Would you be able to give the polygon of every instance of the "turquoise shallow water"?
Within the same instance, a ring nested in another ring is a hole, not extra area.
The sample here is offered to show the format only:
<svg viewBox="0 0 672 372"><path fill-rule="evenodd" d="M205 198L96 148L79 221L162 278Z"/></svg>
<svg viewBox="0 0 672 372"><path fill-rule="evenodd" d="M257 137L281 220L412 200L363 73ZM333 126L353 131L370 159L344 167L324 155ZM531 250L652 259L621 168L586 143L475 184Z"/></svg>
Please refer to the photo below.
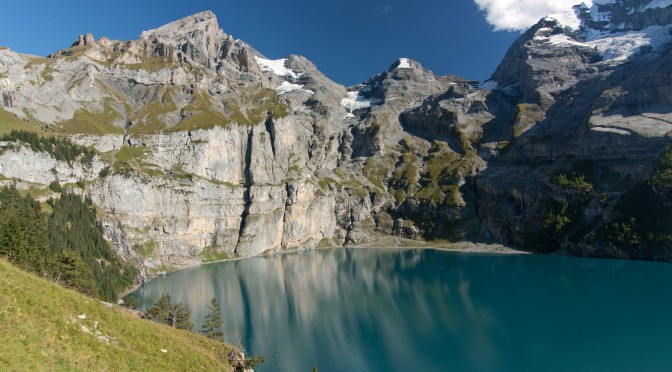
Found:
<svg viewBox="0 0 672 372"><path fill-rule="evenodd" d="M269 360L256 371L310 371L314 363L321 372L340 371L633 371L672 370L672 264L549 256L464 254L429 250L395 250L333 249L204 265L155 279L135 292L143 306L151 306L163 292L169 293L175 302L184 302L192 312L195 329L199 329L210 299L215 296L223 306L225 340L234 344L239 342L252 354L263 354Z"/></svg>

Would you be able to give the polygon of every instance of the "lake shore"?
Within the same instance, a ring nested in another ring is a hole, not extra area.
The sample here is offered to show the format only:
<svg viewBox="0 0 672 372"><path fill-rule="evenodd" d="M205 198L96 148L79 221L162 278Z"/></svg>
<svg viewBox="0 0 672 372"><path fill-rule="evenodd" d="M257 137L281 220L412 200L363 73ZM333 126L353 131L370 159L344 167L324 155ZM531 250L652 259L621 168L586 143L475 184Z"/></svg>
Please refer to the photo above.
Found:
<svg viewBox="0 0 672 372"><path fill-rule="evenodd" d="M308 252L316 250L323 250L337 248L362 249L426 249L453 252L476 254L531 254L531 253L514 249L500 244L492 243L480 243L467 241L461 242L435 241L421 241L389 236L384 236L373 241L361 244L340 246L334 245L319 246L314 248L298 248L266 253L257 256L233 258L207 262L192 267L211 264L228 261L235 261L244 260L257 257L268 257L285 254ZM137 283L133 287L122 294L121 298L137 290L139 287L161 275L155 275L148 278L145 283ZM183 268L179 270L168 272L170 273L180 271L189 268Z"/></svg>
<svg viewBox="0 0 672 372"><path fill-rule="evenodd" d="M346 245L345 248L388 249L386 248L409 249L431 249L445 251L468 253L485 253L508 254L530 254L530 252L517 250L500 244L490 243L480 243L467 241L461 242L433 241L433 242L413 240L389 236L387 236L369 243L354 245ZM328 249L333 247L324 247Z"/></svg>

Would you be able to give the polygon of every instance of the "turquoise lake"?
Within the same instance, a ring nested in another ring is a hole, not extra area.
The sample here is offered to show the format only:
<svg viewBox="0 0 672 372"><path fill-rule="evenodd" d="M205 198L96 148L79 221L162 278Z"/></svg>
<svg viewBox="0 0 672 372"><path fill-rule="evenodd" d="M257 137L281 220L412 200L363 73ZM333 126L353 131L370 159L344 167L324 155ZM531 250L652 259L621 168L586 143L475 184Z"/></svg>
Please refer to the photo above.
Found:
<svg viewBox="0 0 672 372"><path fill-rule="evenodd" d="M240 343L250 355L264 354L268 360L256 371L310 371L315 364L320 372L339 371L637 371L672 370L672 264L533 255L467 254L432 250L358 249L330 249L208 264L160 277L146 284L134 293L144 308L152 305L163 292L170 294L174 302L184 302L191 311L195 330L199 329L211 298L216 297L222 306L226 342Z"/></svg>

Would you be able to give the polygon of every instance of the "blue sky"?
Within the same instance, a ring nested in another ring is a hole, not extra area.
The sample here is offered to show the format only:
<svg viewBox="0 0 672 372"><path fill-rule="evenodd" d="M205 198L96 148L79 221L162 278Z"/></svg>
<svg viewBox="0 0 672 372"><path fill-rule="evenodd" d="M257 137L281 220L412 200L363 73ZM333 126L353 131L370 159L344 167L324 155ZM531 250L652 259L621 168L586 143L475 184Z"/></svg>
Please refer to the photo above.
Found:
<svg viewBox="0 0 672 372"><path fill-rule="evenodd" d="M103 3L78 0L55 1L51 0L34 0L30 1L13 1L3 4L3 21L0 25L0 44L20 52L44 55L69 46L79 34L93 33L95 37L106 36L113 39L126 40L136 39L143 30L150 29L203 10L211 10L217 15L220 26L226 33L246 41L269 58L280 58L291 53L304 55L316 64L320 70L336 82L347 85L356 84L385 69L399 57L414 58L439 75L450 74L481 81L487 79L499 63L509 46L519 35L520 31L493 31L495 27L486 21L487 5L469 0L342 0L338 1L276 0L162 0L121 0ZM486 0L503 3L508 0Z"/></svg>

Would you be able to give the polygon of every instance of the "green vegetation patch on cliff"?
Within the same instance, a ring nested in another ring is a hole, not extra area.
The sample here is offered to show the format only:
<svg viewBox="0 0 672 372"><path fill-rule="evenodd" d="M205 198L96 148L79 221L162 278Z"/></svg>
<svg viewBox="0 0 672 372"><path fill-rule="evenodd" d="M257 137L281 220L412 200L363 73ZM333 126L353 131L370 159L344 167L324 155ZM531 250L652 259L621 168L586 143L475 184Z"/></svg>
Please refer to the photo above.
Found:
<svg viewBox="0 0 672 372"><path fill-rule="evenodd" d="M649 179L639 183L620 198L615 208L615 218L592 235L592 239L606 241L619 248L625 253L638 258L655 259L659 256L663 256L672 250L672 214L670 210L672 206L672 148L663 152L660 157L657 169Z"/></svg>
<svg viewBox="0 0 672 372"><path fill-rule="evenodd" d="M63 133L70 134L90 134L95 135L118 134L123 134L124 130L120 127L115 126L113 122L121 120L122 118L121 114L111 107L110 103L106 102L103 106L102 111L97 112L93 112L85 110L80 110L76 111L72 119L60 123L59 125Z"/></svg>
<svg viewBox="0 0 672 372"><path fill-rule="evenodd" d="M191 102L181 110L185 118L175 126L167 129L166 133L199 129L210 129L216 126L221 126L225 127L233 123L249 126L257 125L263 122L269 117L274 120L290 115L287 106L281 101L281 97L273 90L266 88L244 88L227 97L223 105L223 113L216 109L211 96L206 92L196 92Z"/></svg>
<svg viewBox="0 0 672 372"><path fill-rule="evenodd" d="M576 172L571 172L567 173L561 172L552 177L551 182L554 184L564 187L581 191L585 192L589 192L593 189L593 185L585 180L587 179L584 174Z"/></svg>
<svg viewBox="0 0 672 372"><path fill-rule="evenodd" d="M406 153L400 156L393 172L390 182L390 193L395 196L398 205L404 202L408 196L417 192L420 188L419 180L420 176L419 172L420 160L416 154Z"/></svg>
<svg viewBox="0 0 672 372"><path fill-rule="evenodd" d="M150 241L138 245L134 245L134 249L144 258L146 258L150 257L154 253L156 246L156 244L154 240L150 240Z"/></svg>
<svg viewBox="0 0 672 372"><path fill-rule="evenodd" d="M227 252L219 252L217 247L212 246L208 246L203 249L199 255L203 260L205 262L211 262L229 259L233 257Z"/></svg>
<svg viewBox="0 0 672 372"><path fill-rule="evenodd" d="M137 121L138 123L132 126L129 130L130 133L139 134L149 134L156 133L164 129L165 127L164 123L160 120L160 116L177 110L177 107L174 102L164 103L158 102L154 102L145 106L132 118L134 122Z"/></svg>
<svg viewBox="0 0 672 372"><path fill-rule="evenodd" d="M140 319L127 310L115 306L111 308L97 301L17 269L4 260L0 260L0 337L3 346L0 350L0 370L85 370L108 371L137 370L153 371L170 370L209 370L232 371L227 357L233 348L223 343L208 339L192 332L184 331Z"/></svg>
<svg viewBox="0 0 672 372"><path fill-rule="evenodd" d="M56 160L68 162L70 164L74 161L80 161L86 165L90 165L96 153L95 151L87 147L75 144L66 138L59 138L54 136L50 137L40 136L36 133L23 130L13 130L0 136L0 141L17 142L26 144L35 152L45 152L53 156Z"/></svg>
<svg viewBox="0 0 672 372"><path fill-rule="evenodd" d="M440 205L450 205L455 206L459 205L462 200L460 196L458 183L462 176L462 162L466 157L452 151L446 142L436 141L433 145L423 165L423 170L421 174L420 184L422 188L417 192L416 197L433 207Z"/></svg>
<svg viewBox="0 0 672 372"><path fill-rule="evenodd" d="M536 104L522 103L517 105L517 113L514 121L512 130L513 138L518 138L533 125L540 121L545 117L545 113L541 106Z"/></svg>
<svg viewBox="0 0 672 372"><path fill-rule="evenodd" d="M145 146L131 145L124 146L114 154L114 161L113 165L114 173L129 177L135 175L141 176L145 178L160 177L165 177L166 175L157 165L145 161L149 150Z"/></svg>
<svg viewBox="0 0 672 372"><path fill-rule="evenodd" d="M179 66L168 56L160 56L144 56L142 62L123 65L130 70L143 70L149 73L155 72L165 68L171 69Z"/></svg>
<svg viewBox="0 0 672 372"><path fill-rule="evenodd" d="M584 217L584 211L590 199L589 195L572 200L566 201L559 201L551 199L539 203L540 205L539 210L529 214L525 221L519 236L519 243L523 248L546 253L554 252L562 248L566 241L571 241L575 242L581 239L586 229L591 224L586 224Z"/></svg>

